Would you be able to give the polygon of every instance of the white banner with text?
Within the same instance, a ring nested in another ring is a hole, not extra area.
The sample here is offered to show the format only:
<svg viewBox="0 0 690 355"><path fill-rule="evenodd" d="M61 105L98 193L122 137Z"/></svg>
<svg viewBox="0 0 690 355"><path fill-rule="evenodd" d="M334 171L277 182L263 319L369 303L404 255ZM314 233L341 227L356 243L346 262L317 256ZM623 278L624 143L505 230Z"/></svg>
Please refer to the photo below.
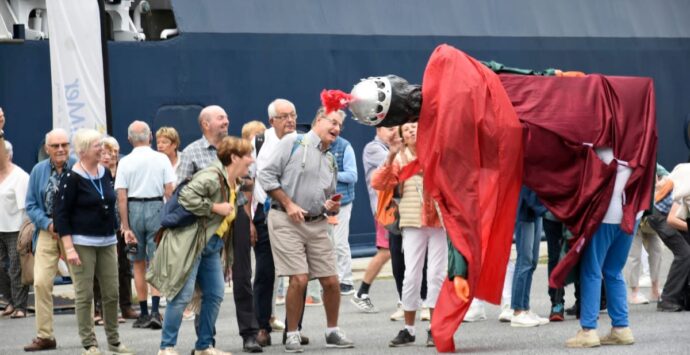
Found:
<svg viewBox="0 0 690 355"><path fill-rule="evenodd" d="M52 93L53 128L63 128L71 135L80 128L92 128L106 134L106 114L99 6L96 0L70 0L68 1L46 1L48 16Z"/></svg>

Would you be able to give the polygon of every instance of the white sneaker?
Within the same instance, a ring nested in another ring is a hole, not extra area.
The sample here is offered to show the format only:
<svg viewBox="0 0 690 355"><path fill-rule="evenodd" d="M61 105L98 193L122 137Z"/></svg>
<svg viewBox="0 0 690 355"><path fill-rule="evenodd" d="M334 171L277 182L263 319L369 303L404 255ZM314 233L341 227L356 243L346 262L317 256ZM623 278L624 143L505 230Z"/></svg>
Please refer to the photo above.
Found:
<svg viewBox="0 0 690 355"><path fill-rule="evenodd" d="M420 314L420 321L430 321L431 317L430 310L428 307L422 307Z"/></svg>
<svg viewBox="0 0 690 355"><path fill-rule="evenodd" d="M175 349L174 347L168 347L164 349L160 349L158 352L158 355L179 355L179 354Z"/></svg>
<svg viewBox="0 0 690 355"><path fill-rule="evenodd" d="M527 311L528 315L539 322L539 325L544 325L549 324L550 320L547 318L541 317L537 314L531 311Z"/></svg>
<svg viewBox="0 0 690 355"><path fill-rule="evenodd" d="M519 314L512 317L511 322L511 327L535 327L540 325L540 321L534 318L527 312L524 311Z"/></svg>
<svg viewBox="0 0 690 355"><path fill-rule="evenodd" d="M92 346L87 349L83 350L81 354L84 355L102 355L102 351L101 353L97 346Z"/></svg>
<svg viewBox="0 0 690 355"><path fill-rule="evenodd" d="M506 323L511 322L512 318L513 318L514 310L510 308L510 304L505 304L502 306L502 310L498 318L499 321L502 322Z"/></svg>
<svg viewBox="0 0 690 355"><path fill-rule="evenodd" d="M402 305L399 303L398 303L396 311L392 314L390 316L390 320L392 321L396 321L403 320L404 318L404 310L402 309Z"/></svg>
<svg viewBox="0 0 690 355"><path fill-rule="evenodd" d="M204 350L194 350L194 355L233 355L229 352L225 352L214 348L213 346L208 346L210 347Z"/></svg>
<svg viewBox="0 0 690 355"><path fill-rule="evenodd" d="M121 343L117 346L112 345L108 345L109 354L112 355L133 355L136 353L135 352L126 347L124 344Z"/></svg>
<svg viewBox="0 0 690 355"><path fill-rule="evenodd" d="M378 313L378 310L373 304L368 296L364 296L360 299L355 293L351 299L351 303L357 307L361 312L366 313Z"/></svg>
<svg viewBox="0 0 690 355"><path fill-rule="evenodd" d="M642 294L638 292L638 293L633 294L630 299L629 303L634 305L649 304L649 299L648 299Z"/></svg>
<svg viewBox="0 0 690 355"><path fill-rule="evenodd" d="M291 335L293 334L287 336L285 346L285 352L290 353L300 353L304 351L301 344L301 339L299 334L297 334Z"/></svg>
<svg viewBox="0 0 690 355"><path fill-rule="evenodd" d="M484 307L482 303L478 303L475 301L473 301L470 306L467 312L463 321L466 322L476 322L486 320L487 318Z"/></svg>

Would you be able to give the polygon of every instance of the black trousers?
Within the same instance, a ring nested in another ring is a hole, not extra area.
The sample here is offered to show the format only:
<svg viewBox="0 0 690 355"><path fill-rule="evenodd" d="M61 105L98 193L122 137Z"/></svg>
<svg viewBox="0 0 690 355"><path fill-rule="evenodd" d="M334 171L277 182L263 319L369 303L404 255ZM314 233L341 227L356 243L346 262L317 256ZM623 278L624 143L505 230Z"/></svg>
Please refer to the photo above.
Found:
<svg viewBox="0 0 690 355"><path fill-rule="evenodd" d="M405 270L406 269L404 261L404 257L402 247L402 235L398 234L389 233L389 248L391 256L392 271L396 284L397 291L400 299L402 298L402 292ZM425 257L420 294L421 299L425 300L427 295L427 259Z"/></svg>
<svg viewBox="0 0 690 355"><path fill-rule="evenodd" d="M655 210L652 214L647 217L650 227L656 231L662 241L673 253L674 259L670 267L666 283L665 283L661 297L663 301L678 305L683 306L690 287L690 235L682 232L668 225L666 221L667 217Z"/></svg>
<svg viewBox="0 0 690 355"><path fill-rule="evenodd" d="M272 309L272 300L273 288L275 280L275 269L268 232L268 228L263 204L259 204L255 213L253 221L257 232L257 240L254 247L255 260L256 264L254 283L254 302L258 327L271 332L270 320Z"/></svg>
<svg viewBox="0 0 690 355"><path fill-rule="evenodd" d="M563 224L560 222L543 219L543 226L547 241L548 259L548 276L550 277L551 273L558 263L560 259L560 254L564 243L563 230ZM548 292L552 306L559 304L564 304L564 288L553 288L549 287Z"/></svg>
<svg viewBox="0 0 690 355"><path fill-rule="evenodd" d="M235 303L238 326L240 335L244 338L256 336L258 329L257 319L254 309L254 298L251 280L252 276L251 257L250 224L250 220L243 207L239 207L233 225L233 251L234 261L232 267L233 291L233 296Z"/></svg>

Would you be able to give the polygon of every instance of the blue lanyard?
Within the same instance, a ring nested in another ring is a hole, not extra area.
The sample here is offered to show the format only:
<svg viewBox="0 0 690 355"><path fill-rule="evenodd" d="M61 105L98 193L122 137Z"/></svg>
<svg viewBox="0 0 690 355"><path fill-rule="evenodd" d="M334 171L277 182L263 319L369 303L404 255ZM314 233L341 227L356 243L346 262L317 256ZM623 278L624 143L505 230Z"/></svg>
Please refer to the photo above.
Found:
<svg viewBox="0 0 690 355"><path fill-rule="evenodd" d="M84 168L80 161L79 161L80 166L84 171L88 177L91 183L97 191L101 197L102 200L104 200L104 194L101 179L98 179L98 186L94 181L95 179L91 177L91 176L88 171Z"/></svg>

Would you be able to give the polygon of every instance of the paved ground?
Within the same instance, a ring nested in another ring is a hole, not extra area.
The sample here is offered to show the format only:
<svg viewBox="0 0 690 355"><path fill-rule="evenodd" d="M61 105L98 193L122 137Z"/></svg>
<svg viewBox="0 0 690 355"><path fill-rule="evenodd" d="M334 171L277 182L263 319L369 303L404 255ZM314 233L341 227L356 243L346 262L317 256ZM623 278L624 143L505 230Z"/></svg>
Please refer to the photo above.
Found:
<svg viewBox="0 0 690 355"><path fill-rule="evenodd" d="M563 345L566 338L574 335L579 325L572 316L565 321L537 328L517 329L496 320L500 309L496 306L487 306L488 320L478 323L464 324L455 336L459 353L524 354L582 353L593 354L673 354L687 354L690 341L688 336L690 313L686 312L673 314L656 312L655 305L630 306L630 320L636 339L636 345L620 347L604 347L588 350L566 350ZM347 297L343 297L340 326L356 343L356 348L348 350L326 350L323 332L326 323L322 307L308 307L305 316L305 333L313 340L304 353L319 354L325 353L360 354L435 354L434 349L422 347L426 336L418 337L416 346L394 349L387 346L389 340L402 328L402 322L392 322L387 318L394 310L397 299L393 279L383 277L372 286L372 299L381 311L377 314L359 314ZM0 354L20 354L22 346L34 336L34 318L18 320L0 319L0 334L4 335L0 345ZM223 304L217 326L219 335L217 339L219 348L236 353L241 352L241 340L238 334L232 295L228 294ZM44 354L79 354L81 350L74 315L69 313L55 316L55 327L59 349ZM155 354L160 340L160 331L132 329L132 320L121 326L120 331L123 341L140 354ZM532 296L532 308L543 315L548 311L549 303L546 291L546 265L540 265L535 274ZM182 354L188 354L195 340L192 322L184 321L181 329L178 347ZM600 335L609 329L610 319L604 312L600 319ZM275 345L265 349L267 353L283 353L283 347ZM105 345L105 335L101 326L97 328L97 335L101 345ZM566 290L567 305L573 303L572 288ZM354 266L360 271L366 264L366 260L358 260ZM418 323L417 331L422 333L429 323ZM663 270L667 270L671 257L666 253ZM284 307L279 305L277 309L280 316L284 316ZM273 339L277 343L281 337L275 333Z"/></svg>

